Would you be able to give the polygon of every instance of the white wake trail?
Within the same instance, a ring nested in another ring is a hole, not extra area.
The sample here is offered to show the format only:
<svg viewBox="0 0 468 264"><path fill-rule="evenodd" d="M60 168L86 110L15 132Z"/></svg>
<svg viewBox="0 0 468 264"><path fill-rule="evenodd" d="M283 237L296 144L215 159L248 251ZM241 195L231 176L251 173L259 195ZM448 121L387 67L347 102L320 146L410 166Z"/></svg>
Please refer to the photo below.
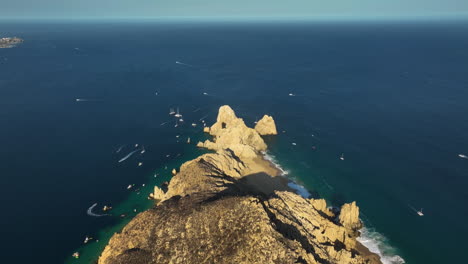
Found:
<svg viewBox="0 0 468 264"><path fill-rule="evenodd" d="M91 211L97 206L97 203L94 204L90 207L88 208L87 213L89 216L98 217L106 216L109 214L96 214Z"/></svg>
<svg viewBox="0 0 468 264"><path fill-rule="evenodd" d="M119 160L118 162L120 163L131 157L133 154L142 149L137 149L133 151L128 154L124 157Z"/></svg>

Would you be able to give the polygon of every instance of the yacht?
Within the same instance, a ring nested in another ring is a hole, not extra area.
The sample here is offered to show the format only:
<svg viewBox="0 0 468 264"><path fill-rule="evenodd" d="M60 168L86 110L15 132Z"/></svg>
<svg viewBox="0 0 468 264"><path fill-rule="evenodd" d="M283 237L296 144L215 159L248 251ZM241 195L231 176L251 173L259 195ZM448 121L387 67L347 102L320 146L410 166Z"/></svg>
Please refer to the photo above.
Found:
<svg viewBox="0 0 468 264"><path fill-rule="evenodd" d="M174 116L178 118L182 117L182 116L179 112L179 108L177 108L177 112Z"/></svg>
<svg viewBox="0 0 468 264"><path fill-rule="evenodd" d="M424 216L423 212L421 211L424 209L421 208L418 212L417 210L417 214L420 216Z"/></svg>
<svg viewBox="0 0 468 264"><path fill-rule="evenodd" d="M468 156L467 156L463 154L462 154L457 155L461 158L466 159L468 159Z"/></svg>
<svg viewBox="0 0 468 264"><path fill-rule="evenodd" d="M174 115L175 113L174 109L172 108L170 108L169 116L170 115Z"/></svg>

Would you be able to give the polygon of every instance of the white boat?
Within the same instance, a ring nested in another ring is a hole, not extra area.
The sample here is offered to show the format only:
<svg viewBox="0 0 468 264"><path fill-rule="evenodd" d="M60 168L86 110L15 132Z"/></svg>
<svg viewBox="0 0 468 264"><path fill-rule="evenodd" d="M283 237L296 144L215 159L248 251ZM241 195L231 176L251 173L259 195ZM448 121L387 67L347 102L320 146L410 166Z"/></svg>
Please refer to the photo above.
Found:
<svg viewBox="0 0 468 264"><path fill-rule="evenodd" d="M130 189L134 186L131 184L127 186L127 189Z"/></svg>
<svg viewBox="0 0 468 264"><path fill-rule="evenodd" d="M175 113L174 109L172 108L170 108L169 116L170 115L174 115Z"/></svg>
<svg viewBox="0 0 468 264"><path fill-rule="evenodd" d="M468 159L468 156L467 156L463 154L458 154L459 157L464 159Z"/></svg>
<svg viewBox="0 0 468 264"><path fill-rule="evenodd" d="M424 216L423 212L421 211L424 209L421 208L418 212L417 210L417 214L420 216Z"/></svg>
<svg viewBox="0 0 468 264"><path fill-rule="evenodd" d="M140 162L139 161L138 166L142 166L143 164L144 163Z"/></svg>
<svg viewBox="0 0 468 264"><path fill-rule="evenodd" d="M292 143L292 145L296 146L297 144L296 143Z"/></svg>
<svg viewBox="0 0 468 264"><path fill-rule="evenodd" d="M296 96L292 93L289 93L289 96Z"/></svg>
<svg viewBox="0 0 468 264"><path fill-rule="evenodd" d="M179 108L177 108L177 112L174 116L178 118L182 117L182 116L179 112Z"/></svg>
<svg viewBox="0 0 468 264"><path fill-rule="evenodd" d="M344 160L344 154L342 153L341 157L340 155L340 160Z"/></svg>
<svg viewBox="0 0 468 264"><path fill-rule="evenodd" d="M143 149L140 153L140 154L144 154L145 153L145 149Z"/></svg>
<svg viewBox="0 0 468 264"><path fill-rule="evenodd" d="M187 142L187 144L190 144L191 140L190 142L190 137L188 137Z"/></svg>
<svg viewBox="0 0 468 264"><path fill-rule="evenodd" d="M191 127L196 127L198 125L195 123L190 124L193 126Z"/></svg>
<svg viewBox="0 0 468 264"><path fill-rule="evenodd" d="M208 93L204 92L203 95L208 95Z"/></svg>
<svg viewBox="0 0 468 264"><path fill-rule="evenodd" d="M179 122L183 122L185 121L181 118L180 117Z"/></svg>

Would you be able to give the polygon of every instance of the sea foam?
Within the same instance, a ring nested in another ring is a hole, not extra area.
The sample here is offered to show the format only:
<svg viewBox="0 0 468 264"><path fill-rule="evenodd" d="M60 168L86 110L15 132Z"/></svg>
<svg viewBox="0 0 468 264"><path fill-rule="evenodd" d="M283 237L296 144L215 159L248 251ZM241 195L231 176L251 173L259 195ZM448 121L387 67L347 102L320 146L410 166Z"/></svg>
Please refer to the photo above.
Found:
<svg viewBox="0 0 468 264"><path fill-rule="evenodd" d="M380 256L380 258L383 264L401 264L405 263L404 259L396 254L396 249L390 246L386 237L379 233L374 230L375 229L363 227L360 231L361 235L357 240L366 247L372 252Z"/></svg>

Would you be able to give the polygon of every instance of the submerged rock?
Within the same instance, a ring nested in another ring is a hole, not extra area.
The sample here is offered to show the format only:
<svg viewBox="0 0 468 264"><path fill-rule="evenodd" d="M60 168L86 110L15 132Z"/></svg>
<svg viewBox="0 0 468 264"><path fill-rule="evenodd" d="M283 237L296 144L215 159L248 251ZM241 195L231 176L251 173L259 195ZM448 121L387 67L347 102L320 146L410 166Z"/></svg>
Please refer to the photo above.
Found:
<svg viewBox="0 0 468 264"><path fill-rule="evenodd" d="M113 264L124 263L135 264L178 263L317 263L363 264L381 263L377 255L371 253L356 240L357 233L352 230L358 219L358 209L355 203L343 206L342 211L339 216L329 210L324 199L306 199L295 193L287 184L287 179L281 176L277 169L259 155L259 151L267 148L256 130L246 127L230 108L222 107L216 124L211 127L210 132L216 139L198 145L217 150L216 152L203 155L182 165L179 171L171 180L166 193L156 187L153 196L161 199L152 209L139 214L119 233L114 234L99 258L99 264ZM249 134L247 138L239 131L243 131ZM340 223L334 222L339 217ZM251 152L247 156L244 152Z"/></svg>
<svg viewBox="0 0 468 264"><path fill-rule="evenodd" d="M264 114L263 118L258 121L255 127L255 129L259 134L263 136L266 135L277 135L277 131L276 126L274 120L271 116L265 115Z"/></svg>

